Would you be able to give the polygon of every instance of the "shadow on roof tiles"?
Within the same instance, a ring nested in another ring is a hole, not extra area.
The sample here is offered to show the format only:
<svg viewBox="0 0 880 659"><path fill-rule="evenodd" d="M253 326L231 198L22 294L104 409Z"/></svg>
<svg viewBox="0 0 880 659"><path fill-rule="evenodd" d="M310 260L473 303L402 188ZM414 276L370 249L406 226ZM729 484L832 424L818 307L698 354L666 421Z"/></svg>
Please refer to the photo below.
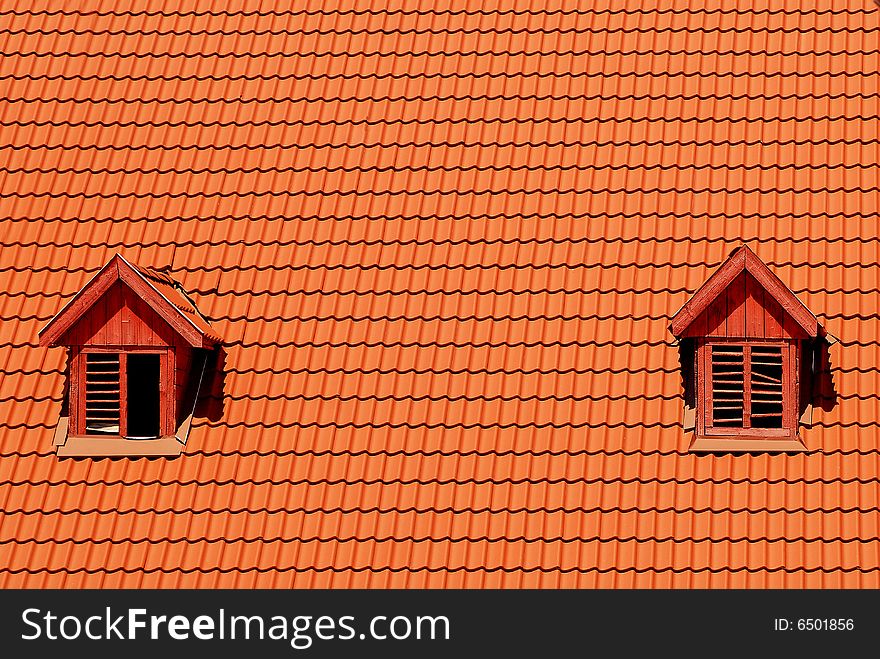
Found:
<svg viewBox="0 0 880 659"><path fill-rule="evenodd" d="M813 397L812 404L826 412L831 411L837 405L838 397L833 377L830 353L830 343L822 339L814 348L816 364L812 386L812 393Z"/></svg>
<svg viewBox="0 0 880 659"><path fill-rule="evenodd" d="M223 418L225 405L226 353L224 347L220 346L206 354L206 360L204 378L200 391L199 397L194 410L194 419L206 419L212 422L218 422Z"/></svg>

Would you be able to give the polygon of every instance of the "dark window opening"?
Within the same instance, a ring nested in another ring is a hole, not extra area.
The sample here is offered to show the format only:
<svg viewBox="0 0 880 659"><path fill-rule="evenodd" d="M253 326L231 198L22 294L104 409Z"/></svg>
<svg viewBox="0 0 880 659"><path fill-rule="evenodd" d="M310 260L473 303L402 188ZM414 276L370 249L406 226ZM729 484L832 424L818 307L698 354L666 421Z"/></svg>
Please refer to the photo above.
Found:
<svg viewBox="0 0 880 659"><path fill-rule="evenodd" d="M160 436L160 354L128 354L127 359L127 437L134 438L154 438Z"/></svg>
<svg viewBox="0 0 880 659"><path fill-rule="evenodd" d="M90 353L86 355L85 399L85 425L86 435L118 435L120 427L120 361L119 354L111 353Z"/></svg>

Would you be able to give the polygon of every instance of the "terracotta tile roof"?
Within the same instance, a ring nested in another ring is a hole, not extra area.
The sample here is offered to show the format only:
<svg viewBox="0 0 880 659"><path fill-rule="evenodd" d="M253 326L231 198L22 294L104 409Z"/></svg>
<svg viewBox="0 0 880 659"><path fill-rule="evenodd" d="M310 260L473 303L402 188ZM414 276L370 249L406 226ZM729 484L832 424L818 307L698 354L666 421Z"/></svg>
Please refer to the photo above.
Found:
<svg viewBox="0 0 880 659"><path fill-rule="evenodd" d="M469 587L880 587L880 431L880 337L878 271L878 7L868 0L709 2L456 3L446 12L427 2L357 3L353 10L313 1L294 11L285 3L106 2L0 6L0 274L0 587L464 586ZM183 456L176 459L57 459L51 444L63 387L64 351L37 347L37 331L115 253L178 280L225 341L222 414L197 418ZM681 378L669 319L735 246L746 242L838 338L830 361L837 398L816 409L803 455L694 455L681 428Z"/></svg>

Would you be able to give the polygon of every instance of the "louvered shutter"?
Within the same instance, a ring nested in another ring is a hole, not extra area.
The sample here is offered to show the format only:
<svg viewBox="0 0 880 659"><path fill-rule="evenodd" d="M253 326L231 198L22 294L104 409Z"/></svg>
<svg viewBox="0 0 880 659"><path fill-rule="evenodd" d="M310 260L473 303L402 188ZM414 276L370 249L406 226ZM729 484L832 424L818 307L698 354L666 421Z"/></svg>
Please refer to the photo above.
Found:
<svg viewBox="0 0 880 659"><path fill-rule="evenodd" d="M752 428L783 428L783 410L784 404L783 395L783 348L779 346L749 346L750 358L749 362L750 380L750 424Z"/></svg>
<svg viewBox="0 0 880 659"><path fill-rule="evenodd" d="M118 435L120 431L120 386L121 380L120 355L116 353L87 353L85 362L86 366L85 381L85 429L87 434L103 434Z"/></svg>
<svg viewBox="0 0 880 659"><path fill-rule="evenodd" d="M712 410L713 426L719 427L736 428L744 428L745 408L745 352L743 346L731 345L716 345L711 347L712 352L711 361Z"/></svg>

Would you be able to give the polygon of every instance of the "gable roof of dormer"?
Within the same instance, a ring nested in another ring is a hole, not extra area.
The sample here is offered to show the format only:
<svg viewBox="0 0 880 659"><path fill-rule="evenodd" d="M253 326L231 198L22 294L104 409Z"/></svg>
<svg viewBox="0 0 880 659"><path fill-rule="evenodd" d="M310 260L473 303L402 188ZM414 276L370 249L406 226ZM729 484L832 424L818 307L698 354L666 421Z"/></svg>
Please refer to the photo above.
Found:
<svg viewBox="0 0 880 659"><path fill-rule="evenodd" d="M116 282L121 281L140 297L185 340L194 347L210 347L222 340L174 280L166 274L149 268L141 268L131 263L117 253L39 332L39 342L41 346L60 346L65 333L79 320L86 315L93 306Z"/></svg>
<svg viewBox="0 0 880 659"><path fill-rule="evenodd" d="M688 329L731 284L743 272L750 274L778 303L786 314L810 337L816 337L824 332L816 317L800 300L769 268L748 246L742 245L733 251L726 261L715 271L671 319L670 330L677 338L683 336Z"/></svg>

